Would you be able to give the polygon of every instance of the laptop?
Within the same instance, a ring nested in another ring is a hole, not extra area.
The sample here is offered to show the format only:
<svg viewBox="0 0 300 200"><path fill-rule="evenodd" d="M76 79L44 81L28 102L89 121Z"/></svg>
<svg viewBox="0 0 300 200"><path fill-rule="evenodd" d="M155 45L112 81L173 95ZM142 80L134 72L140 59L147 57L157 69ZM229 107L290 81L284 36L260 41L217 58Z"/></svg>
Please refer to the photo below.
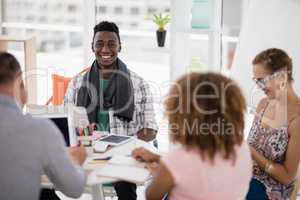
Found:
<svg viewBox="0 0 300 200"><path fill-rule="evenodd" d="M73 121L72 117L69 116L71 115L64 113L61 113L57 114L43 114L35 115L35 117L41 118L48 119L53 122L60 131L61 132L65 142L66 146L76 146L77 144L77 138L75 130L75 128L73 125Z"/></svg>

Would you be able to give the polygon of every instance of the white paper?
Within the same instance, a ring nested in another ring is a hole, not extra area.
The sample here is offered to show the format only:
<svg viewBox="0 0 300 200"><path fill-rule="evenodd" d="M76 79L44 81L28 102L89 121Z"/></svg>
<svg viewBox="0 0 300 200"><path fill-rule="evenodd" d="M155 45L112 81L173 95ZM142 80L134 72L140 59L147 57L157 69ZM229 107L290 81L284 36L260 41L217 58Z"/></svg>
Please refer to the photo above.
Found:
<svg viewBox="0 0 300 200"><path fill-rule="evenodd" d="M126 166L137 167L144 168L145 164L136 160L132 157L128 156L124 156L116 155L112 157L108 162L109 164L116 165Z"/></svg>
<svg viewBox="0 0 300 200"><path fill-rule="evenodd" d="M117 165L107 164L109 165L106 165L100 169L96 171L96 175L98 176L116 178L122 180L127 181L138 184L144 184L150 177L150 173L147 169L138 167L127 166Z"/></svg>

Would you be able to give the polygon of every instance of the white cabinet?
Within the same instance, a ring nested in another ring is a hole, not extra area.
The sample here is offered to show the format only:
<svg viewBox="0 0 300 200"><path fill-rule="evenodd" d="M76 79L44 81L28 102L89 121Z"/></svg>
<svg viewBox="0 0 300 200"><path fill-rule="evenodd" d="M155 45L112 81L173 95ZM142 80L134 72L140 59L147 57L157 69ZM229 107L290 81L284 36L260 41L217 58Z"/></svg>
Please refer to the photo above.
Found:
<svg viewBox="0 0 300 200"><path fill-rule="evenodd" d="M207 69L211 71L220 71L221 67L221 51L222 15L222 4L223 0L210 0L211 6L212 6L211 13L212 14L211 18L210 29L192 29L191 20L192 0L171 0L171 39L170 58L171 68L170 72L171 80L175 80L180 76L190 71L189 67L193 61L192 62L193 55L197 55L198 52L193 52L192 45L198 45L194 42L200 41L192 39L198 37L208 41L204 44L207 48L207 59L206 61Z"/></svg>

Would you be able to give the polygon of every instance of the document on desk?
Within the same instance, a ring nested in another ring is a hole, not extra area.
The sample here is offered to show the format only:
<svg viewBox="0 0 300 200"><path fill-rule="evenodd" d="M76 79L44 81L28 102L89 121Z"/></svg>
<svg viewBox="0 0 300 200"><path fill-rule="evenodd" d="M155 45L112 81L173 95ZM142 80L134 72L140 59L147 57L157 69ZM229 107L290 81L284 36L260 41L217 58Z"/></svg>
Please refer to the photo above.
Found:
<svg viewBox="0 0 300 200"><path fill-rule="evenodd" d="M95 173L99 176L106 177L115 178L126 181L132 182L138 184L142 184L150 178L150 173L145 167L144 163L139 162L134 159L135 158L124 156L114 156L107 162L109 163L100 169Z"/></svg>
<svg viewBox="0 0 300 200"><path fill-rule="evenodd" d="M107 162L112 165L129 166L134 167L145 168L145 163L141 162L138 161L133 158L134 157L128 156L122 156L116 155L112 157L112 158Z"/></svg>
<svg viewBox="0 0 300 200"><path fill-rule="evenodd" d="M148 150L154 153L155 153L159 154L158 150L151 144L147 142L138 139L134 139L132 140L119 146L114 147L110 149L104 153L92 155L94 159L100 158L99 159L110 157L119 156L117 155L123 156L127 156L131 155L132 151L137 148L140 147L146 148Z"/></svg>

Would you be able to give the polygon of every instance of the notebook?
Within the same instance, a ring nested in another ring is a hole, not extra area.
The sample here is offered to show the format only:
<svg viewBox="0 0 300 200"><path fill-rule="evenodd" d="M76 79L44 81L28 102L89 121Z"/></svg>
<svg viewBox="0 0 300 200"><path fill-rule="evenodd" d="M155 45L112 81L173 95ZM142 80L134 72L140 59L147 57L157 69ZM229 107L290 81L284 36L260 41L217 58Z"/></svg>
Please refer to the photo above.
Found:
<svg viewBox="0 0 300 200"><path fill-rule="evenodd" d="M151 176L150 177L150 172L146 169L144 163L139 162L135 160L135 159L131 157L121 156L113 156L108 162L108 164L96 171L96 175L103 177L117 178L118 179L134 183L141 185L145 183Z"/></svg>
<svg viewBox="0 0 300 200"><path fill-rule="evenodd" d="M112 157L108 162L108 163L112 165L129 166L143 168L145 168L145 163L141 162L140 162L136 160L132 157L130 156L126 156L116 155Z"/></svg>

